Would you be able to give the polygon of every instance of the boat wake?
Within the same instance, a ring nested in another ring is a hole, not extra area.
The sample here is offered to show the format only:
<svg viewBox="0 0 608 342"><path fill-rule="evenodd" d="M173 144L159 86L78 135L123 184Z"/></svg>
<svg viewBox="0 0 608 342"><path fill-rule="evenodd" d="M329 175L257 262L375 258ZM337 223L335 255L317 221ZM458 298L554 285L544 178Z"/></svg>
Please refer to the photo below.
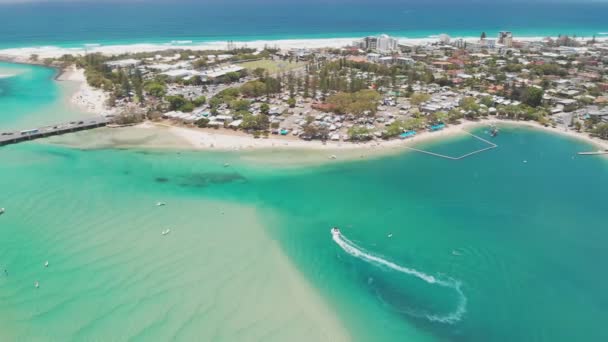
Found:
<svg viewBox="0 0 608 342"><path fill-rule="evenodd" d="M438 314L422 313L408 310L407 313L414 316L428 319L429 321L442 323L453 324L461 320L466 312L467 299L461 288L462 285L460 281L451 278L447 279L441 279L437 277L423 273L417 270L399 265L368 252L351 241L346 238L342 233L334 233L332 230L332 237L335 243L343 250L350 255L378 267L383 267L411 276L415 277L427 283L432 285L451 289L457 293L458 297L458 303L456 309L446 314Z"/></svg>

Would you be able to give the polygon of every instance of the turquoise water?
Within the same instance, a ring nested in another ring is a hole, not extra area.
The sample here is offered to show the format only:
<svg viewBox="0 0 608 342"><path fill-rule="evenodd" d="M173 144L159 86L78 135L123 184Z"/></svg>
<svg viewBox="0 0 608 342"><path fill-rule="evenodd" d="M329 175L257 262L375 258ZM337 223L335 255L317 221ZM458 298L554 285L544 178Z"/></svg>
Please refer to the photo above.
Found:
<svg viewBox="0 0 608 342"><path fill-rule="evenodd" d="M200 2L149 2L144 6L138 3L95 4L91 3L61 3L1 5L0 16L0 48L53 45L69 47L97 44L168 43L175 40L199 42L232 40L247 41L262 39L358 37L370 34L386 33L398 36L417 38L446 33L456 36L477 37L484 31L491 37L504 30L513 31L516 36L540 36L566 34L588 37L605 35L608 31L605 18L608 13L608 5L604 2L563 2L429 1L425 2L380 0L372 3L366 1L308 2L271 1L253 2L244 1Z"/></svg>
<svg viewBox="0 0 608 342"><path fill-rule="evenodd" d="M471 341L519 341L523 340L568 341L577 340L602 341L608 337L602 326L606 314L604 289L608 279L595 265L606 255L605 197L608 183L608 164L605 159L577 158L574 153L590 147L563 138L521 129L507 129L496 140L500 148L457 162L416 154L406 154L380 160L329 167L297 177L271 178L259 185L259 189L281 189L282 195L270 195L263 200L268 207L284 215L275 231L298 264L342 309L346 316L353 316L357 326L367 327L389 340L397 340L399 326L411 324L439 339ZM327 227L339 225L346 237L373 255L443 280L449 285L441 286L387 267L349 256L328 241ZM461 300L457 288L466 296L466 312L453 324L433 322L427 316L447 316L458 311ZM392 320L375 319L389 312Z"/></svg>
<svg viewBox="0 0 608 342"><path fill-rule="evenodd" d="M281 168L281 155L267 165L241 154L227 153L100 149L86 150L52 145L42 141L0 148L0 206L8 210L0 218L0 340L115 340L438 341L607 341L604 321L608 314L608 279L600 264L606 258L608 166L606 158L578 157L575 152L592 148L583 143L532 130L505 127L494 141L499 148L456 162L408 152L382 158L294 168ZM518 36L573 34L588 36L608 32L606 3L495 3L395 2L323 4L323 12L315 4L239 4L233 1L220 4L183 3L115 4L33 4L0 6L0 48L49 45L73 47L91 44L167 43L173 40L207 41L347 37L381 33L410 37L424 37L445 32L455 36L478 36L482 30L494 37L499 30L511 30ZM74 84L52 82L57 72L43 67L0 64L0 74L13 76L0 79L0 130L25 129L81 116L66 103ZM485 145L467 136L420 146L431 151L456 156ZM331 226L340 226L343 235L332 240Z"/></svg>
<svg viewBox="0 0 608 342"><path fill-rule="evenodd" d="M0 150L0 203L9 210L0 219L0 264L10 272L0 280L2 336L58 340L91 338L142 339L149 335L189 339L215 326L215 339L248 339L246 335L235 335L238 317L230 308L245 299L242 315L266 303L278 317L288 309L278 305L284 284L279 281L271 295L252 304L249 295L235 295L252 286L260 291L281 274L267 263L245 262L263 252L250 250L270 244L255 234L257 221L338 316L354 340L570 341L574 340L601 341L608 337L604 328L607 277L596 265L606 257L605 197L608 186L608 164L606 159L576 156L577 151L590 149L586 144L535 131L505 127L495 141L500 147L459 163L410 152L380 159L295 169L273 168L242 162L236 154L101 150L80 150L34 143L5 147ZM283 325L279 338L297 337L292 324L268 319L265 328L273 331ZM328 228L339 225L351 249L346 252L332 239ZM159 231L170 226L173 232L164 241ZM255 209L255 217L235 206ZM445 148L451 141L424 147ZM168 202L166 207L155 207L157 199ZM245 269L254 272L249 278L241 275ZM41 281L39 290L32 287L35 280ZM43 260L50 260L51 267L43 268ZM466 141L456 140L460 149Z"/></svg>
<svg viewBox="0 0 608 342"><path fill-rule="evenodd" d="M54 82L53 80L57 73L55 69L39 66L6 63L0 62L0 74L8 77L0 77L0 131L20 129L28 129L44 125L55 124L70 120L83 115L80 111L70 106L67 99L75 89L75 83L66 81L62 82Z"/></svg>

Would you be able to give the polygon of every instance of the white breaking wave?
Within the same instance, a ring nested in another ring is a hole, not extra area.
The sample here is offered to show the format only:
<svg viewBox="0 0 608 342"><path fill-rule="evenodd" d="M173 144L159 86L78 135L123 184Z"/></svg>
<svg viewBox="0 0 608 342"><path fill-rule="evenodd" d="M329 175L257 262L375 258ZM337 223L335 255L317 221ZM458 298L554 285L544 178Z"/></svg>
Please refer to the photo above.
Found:
<svg viewBox="0 0 608 342"><path fill-rule="evenodd" d="M426 314L418 314L414 312L407 312L418 317L422 316L431 321L452 324L461 320L466 312L467 299L461 289L461 282L453 279L445 280L437 278L414 269L401 266L370 253L358 246L353 242L349 240L340 233L332 233L334 242L340 246L345 252L354 257L374 265L386 267L395 271L416 277L432 285L444 287L452 289L458 294L459 300L457 308L453 311L444 315Z"/></svg>
<svg viewBox="0 0 608 342"><path fill-rule="evenodd" d="M191 44L194 42L191 40L173 40L169 43L177 45L189 44Z"/></svg>

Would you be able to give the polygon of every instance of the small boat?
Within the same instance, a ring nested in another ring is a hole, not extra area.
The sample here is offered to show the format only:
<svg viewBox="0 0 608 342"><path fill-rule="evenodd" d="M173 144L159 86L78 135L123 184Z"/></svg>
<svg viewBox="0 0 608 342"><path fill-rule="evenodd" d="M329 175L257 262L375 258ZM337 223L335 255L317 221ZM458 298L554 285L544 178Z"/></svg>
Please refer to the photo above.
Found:
<svg viewBox="0 0 608 342"><path fill-rule="evenodd" d="M523 163L527 163L527 160L523 160Z"/></svg>
<svg viewBox="0 0 608 342"><path fill-rule="evenodd" d="M45 261L44 266L44 267L48 267L49 265L49 261Z"/></svg>
<svg viewBox="0 0 608 342"><path fill-rule="evenodd" d="M586 152L579 152L576 154L581 155L603 155L608 154L608 150L604 151L598 150L600 151Z"/></svg>
<svg viewBox="0 0 608 342"><path fill-rule="evenodd" d="M387 235L388 238L392 238L393 234L391 233Z"/></svg>
<svg viewBox="0 0 608 342"><path fill-rule="evenodd" d="M37 280L34 285L36 287L34 288L39 288L39 283Z"/></svg>
<svg viewBox="0 0 608 342"><path fill-rule="evenodd" d="M229 163L225 163L224 166L224 167L228 167L231 165Z"/></svg>
<svg viewBox="0 0 608 342"><path fill-rule="evenodd" d="M172 231L169 229L167 229L161 232L161 233L163 236L168 234Z"/></svg>
<svg viewBox="0 0 608 342"><path fill-rule="evenodd" d="M341 234L341 233L338 227L333 227L331 230L332 237L333 236L340 236Z"/></svg>
<svg viewBox="0 0 608 342"><path fill-rule="evenodd" d="M156 206L164 206L167 205L163 202L158 202L157 201Z"/></svg>
<svg viewBox="0 0 608 342"><path fill-rule="evenodd" d="M5 212L5 208L0 208L0 215L4 214Z"/></svg>
<svg viewBox="0 0 608 342"><path fill-rule="evenodd" d="M452 255L456 256L460 256L461 254L459 251L455 250L453 250L452 253Z"/></svg>
<svg viewBox="0 0 608 342"><path fill-rule="evenodd" d="M337 159L337 156L335 155L331 155L329 158L333 160Z"/></svg>

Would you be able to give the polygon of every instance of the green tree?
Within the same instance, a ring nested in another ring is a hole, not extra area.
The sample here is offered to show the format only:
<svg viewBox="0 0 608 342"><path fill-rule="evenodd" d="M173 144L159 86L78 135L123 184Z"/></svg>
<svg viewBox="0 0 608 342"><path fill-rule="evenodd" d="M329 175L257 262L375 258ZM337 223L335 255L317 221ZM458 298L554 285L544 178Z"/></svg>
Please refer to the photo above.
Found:
<svg viewBox="0 0 608 342"><path fill-rule="evenodd" d="M269 118L265 115L255 115L248 113L243 116L243 122L241 123L241 127L246 130L267 130L269 126Z"/></svg>
<svg viewBox="0 0 608 342"><path fill-rule="evenodd" d="M181 110L182 107L188 103L190 103L185 99L183 95L176 95L174 96L167 96L166 95L165 100L169 102L170 110Z"/></svg>
<svg viewBox="0 0 608 342"><path fill-rule="evenodd" d="M260 106L260 110L262 113L267 115L268 114L270 110L270 106L266 103L264 103Z"/></svg>
<svg viewBox="0 0 608 342"><path fill-rule="evenodd" d="M304 85L303 94L304 98L309 98L310 96L309 90L310 88L310 77L307 73L304 80Z"/></svg>
<svg viewBox="0 0 608 342"><path fill-rule="evenodd" d="M210 121L208 118L203 118L205 117L201 118L195 122L195 125L201 128L207 127L207 126Z"/></svg>
<svg viewBox="0 0 608 342"><path fill-rule="evenodd" d="M424 93L413 93L410 98L410 103L413 105L417 106L427 101L431 98L431 95Z"/></svg>
<svg viewBox="0 0 608 342"><path fill-rule="evenodd" d="M257 80L256 81L252 81L245 83L242 87L241 85L240 91L243 96L250 97L256 97L263 96L267 91L267 87L265 83L261 81Z"/></svg>
<svg viewBox="0 0 608 342"><path fill-rule="evenodd" d="M263 78L266 72L266 69L259 67L257 68L255 68L252 73L253 73L254 76L258 78Z"/></svg>
<svg viewBox="0 0 608 342"><path fill-rule="evenodd" d="M494 101L492 97L490 96L485 96L480 99L481 104L482 104L488 107L492 107L494 105Z"/></svg>
<svg viewBox="0 0 608 342"><path fill-rule="evenodd" d="M385 138L390 138L395 137L399 135L404 132L404 127L405 125L403 121L397 120L396 120L388 126L384 135Z"/></svg>
<svg viewBox="0 0 608 342"><path fill-rule="evenodd" d="M477 114L479 112L480 108L479 104L477 104L476 99L473 97L466 97L462 99L460 103L460 107L467 112L467 115L473 114Z"/></svg>
<svg viewBox="0 0 608 342"><path fill-rule="evenodd" d="M592 133L602 139L608 139L608 123L601 123L603 124L598 124L592 131Z"/></svg>
<svg viewBox="0 0 608 342"><path fill-rule="evenodd" d="M251 102L247 100L243 99L239 100L234 100L230 102L230 108L235 111L239 112L240 111L248 111L251 104Z"/></svg>
<svg viewBox="0 0 608 342"><path fill-rule="evenodd" d="M381 97L379 93L373 90L362 90L354 93L346 93L342 92L332 95L327 99L327 103L333 105L334 111L339 114L345 114L350 113L359 116L367 113L372 115L376 113L378 104Z"/></svg>
<svg viewBox="0 0 608 342"><path fill-rule="evenodd" d="M180 111L187 112L191 112L193 111L195 107L193 103L191 102L186 102L186 103L182 105L179 109Z"/></svg>
<svg viewBox="0 0 608 342"><path fill-rule="evenodd" d="M150 82L145 84L144 88L147 93L155 97L159 98L163 97L166 93L166 88L164 84L157 82Z"/></svg>
<svg viewBox="0 0 608 342"><path fill-rule="evenodd" d="M241 77L241 74L237 72L230 72L226 74L225 73L224 77L227 82L234 82L238 81Z"/></svg>
<svg viewBox="0 0 608 342"><path fill-rule="evenodd" d="M125 73L121 70L119 74L120 75L120 79L121 89L122 95L130 98L131 96L132 86L128 78Z"/></svg>
<svg viewBox="0 0 608 342"><path fill-rule="evenodd" d="M361 126L354 126L350 128L349 128L347 133L348 135L350 140L355 141L364 141L371 140L372 138L371 131L365 127Z"/></svg>
<svg viewBox="0 0 608 342"><path fill-rule="evenodd" d="M544 93L544 90L540 88L534 87L528 87L525 91L523 97L523 102L529 106L533 107L537 107L541 105Z"/></svg>
<svg viewBox="0 0 608 342"><path fill-rule="evenodd" d="M204 105L206 102L206 97L204 96L200 96L198 97L191 102L197 107Z"/></svg>

